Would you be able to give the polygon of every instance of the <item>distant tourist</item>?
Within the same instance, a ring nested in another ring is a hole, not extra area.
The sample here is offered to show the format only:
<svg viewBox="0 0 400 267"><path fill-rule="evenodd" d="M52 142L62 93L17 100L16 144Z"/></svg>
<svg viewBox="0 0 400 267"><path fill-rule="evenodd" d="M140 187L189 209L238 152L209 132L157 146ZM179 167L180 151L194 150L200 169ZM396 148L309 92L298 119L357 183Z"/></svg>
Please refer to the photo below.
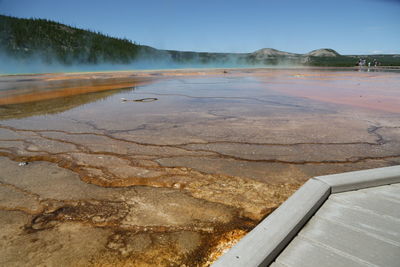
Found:
<svg viewBox="0 0 400 267"><path fill-rule="evenodd" d="M360 58L358 64L361 68L362 67L366 65L366 59L364 59Z"/></svg>

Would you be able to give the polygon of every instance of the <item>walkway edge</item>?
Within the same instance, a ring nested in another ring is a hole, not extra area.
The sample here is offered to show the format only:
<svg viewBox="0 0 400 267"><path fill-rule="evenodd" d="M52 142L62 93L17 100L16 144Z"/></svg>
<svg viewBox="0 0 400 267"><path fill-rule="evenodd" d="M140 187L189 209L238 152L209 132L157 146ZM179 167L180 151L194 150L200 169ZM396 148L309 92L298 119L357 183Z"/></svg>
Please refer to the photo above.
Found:
<svg viewBox="0 0 400 267"><path fill-rule="evenodd" d="M315 179L321 181L327 184L331 187L331 193L337 193L361 189L365 188L378 186L396 183L400 182L400 166L394 166L390 167L387 167L365 170L343 173L316 177L312 179Z"/></svg>
<svg viewBox="0 0 400 267"><path fill-rule="evenodd" d="M239 266L237 267L267 266L272 263L279 254L327 199L330 194L395 183L400 183L400 165L396 166L380 168L316 177L309 180L301 187L277 209L259 224L226 253L217 260L212 266L214 267Z"/></svg>
<svg viewBox="0 0 400 267"><path fill-rule="evenodd" d="M237 244L221 257L212 265L213 267L240 266L264 266L270 264L287 244L291 240L314 213L324 202L328 197L330 193L330 187L326 184L317 180L312 179L308 181L277 209L240 240Z"/></svg>

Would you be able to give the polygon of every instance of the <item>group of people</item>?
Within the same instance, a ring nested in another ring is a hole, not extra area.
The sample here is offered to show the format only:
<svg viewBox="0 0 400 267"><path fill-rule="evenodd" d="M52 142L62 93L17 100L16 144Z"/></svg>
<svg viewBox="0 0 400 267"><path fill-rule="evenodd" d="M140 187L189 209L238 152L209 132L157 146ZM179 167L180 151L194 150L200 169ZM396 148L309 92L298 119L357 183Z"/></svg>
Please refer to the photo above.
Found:
<svg viewBox="0 0 400 267"><path fill-rule="evenodd" d="M371 67L371 63L370 60L367 64L367 60L362 58L360 58L357 64L359 67L363 67L367 65L369 67ZM373 59L372 66L376 67L379 66L380 66L380 62L379 62L375 59Z"/></svg>

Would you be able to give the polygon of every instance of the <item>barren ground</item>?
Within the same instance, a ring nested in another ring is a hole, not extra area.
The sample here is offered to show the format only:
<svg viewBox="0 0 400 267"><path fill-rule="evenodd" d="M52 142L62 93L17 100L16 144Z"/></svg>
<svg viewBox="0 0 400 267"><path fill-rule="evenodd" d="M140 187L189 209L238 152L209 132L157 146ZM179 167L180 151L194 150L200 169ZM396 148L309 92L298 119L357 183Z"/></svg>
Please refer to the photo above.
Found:
<svg viewBox="0 0 400 267"><path fill-rule="evenodd" d="M0 265L9 266L57 265L72 266L149 266L201 266L208 265L277 207L311 176L400 164L400 72L358 72L351 70L297 69L287 70L243 70L164 71L0 76L0 252ZM132 101L144 98L158 98L151 102ZM29 163L20 167L19 162Z"/></svg>

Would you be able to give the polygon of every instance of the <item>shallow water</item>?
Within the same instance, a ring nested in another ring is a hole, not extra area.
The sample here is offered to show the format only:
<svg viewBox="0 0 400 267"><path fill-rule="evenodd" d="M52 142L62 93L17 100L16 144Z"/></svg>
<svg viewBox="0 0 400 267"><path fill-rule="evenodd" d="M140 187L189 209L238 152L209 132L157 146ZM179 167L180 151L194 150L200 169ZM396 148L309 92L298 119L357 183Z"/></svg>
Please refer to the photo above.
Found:
<svg viewBox="0 0 400 267"><path fill-rule="evenodd" d="M259 70L223 70L168 72L74 74L0 77L0 169L0 188L5 196L0 201L0 224L4 230L2 244L2 264L48 264L61 263L69 265L134 264L154 265L195 264L206 265L258 223L311 176L400 164L400 72L362 72L338 70ZM22 249L30 257L22 258L16 256ZM151 102L133 101L145 98L157 98ZM21 161L30 163L24 166L17 166Z"/></svg>

